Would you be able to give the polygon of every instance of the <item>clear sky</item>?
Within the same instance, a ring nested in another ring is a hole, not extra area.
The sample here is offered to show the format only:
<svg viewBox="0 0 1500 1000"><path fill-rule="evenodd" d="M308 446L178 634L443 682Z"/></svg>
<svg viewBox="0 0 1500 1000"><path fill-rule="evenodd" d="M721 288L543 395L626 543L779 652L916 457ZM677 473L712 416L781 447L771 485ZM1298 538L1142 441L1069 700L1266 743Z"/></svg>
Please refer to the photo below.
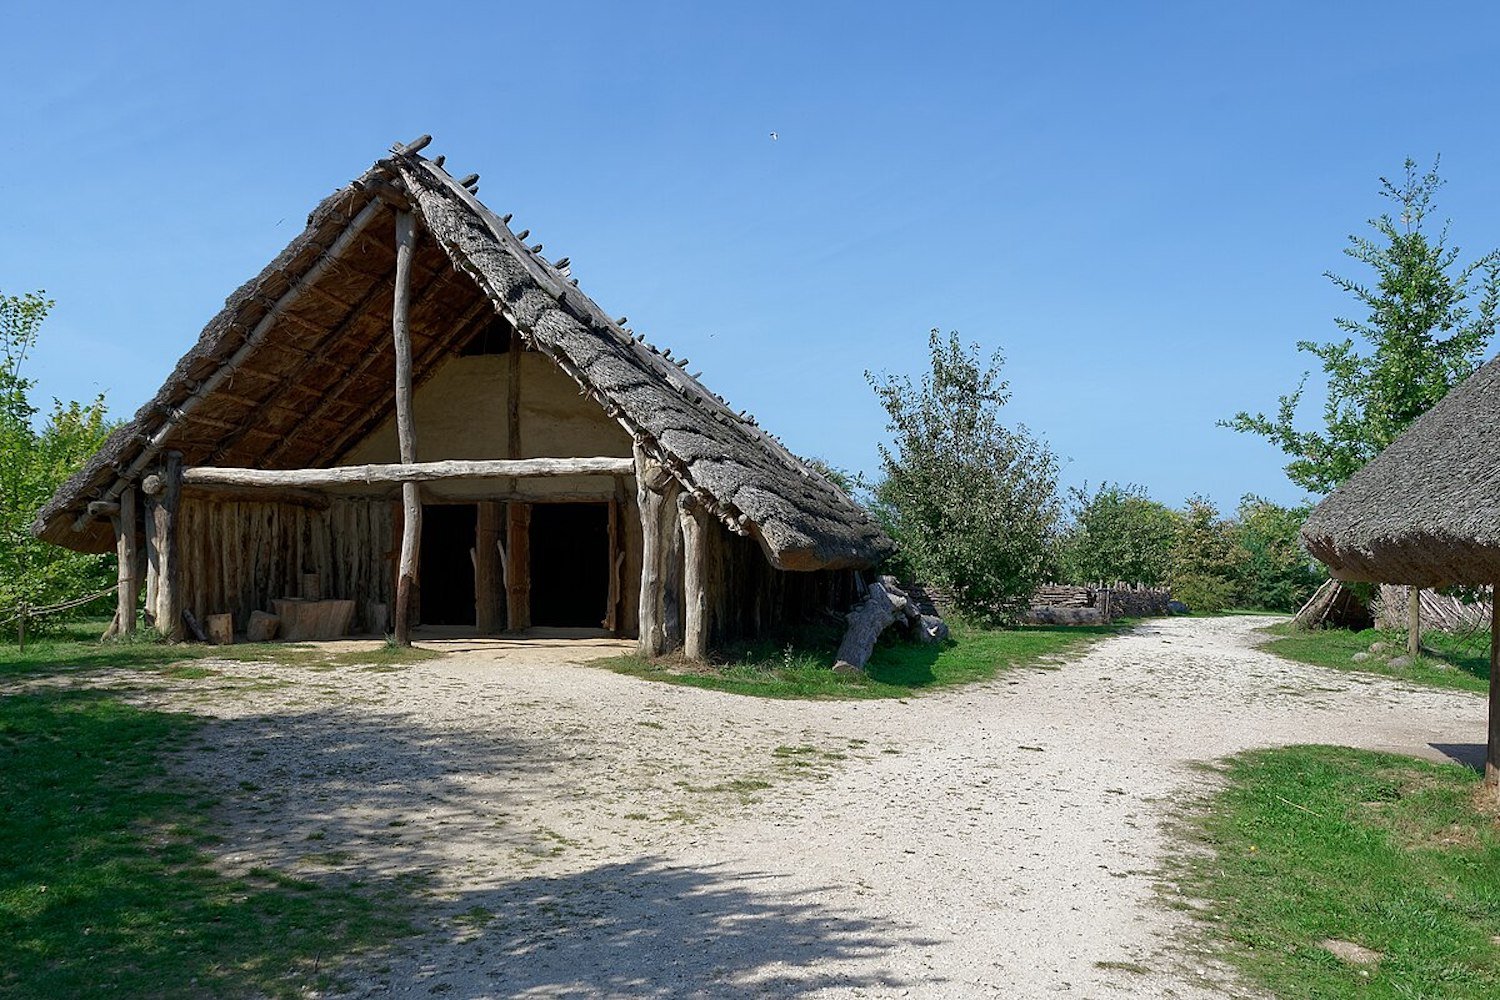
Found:
<svg viewBox="0 0 1500 1000"><path fill-rule="evenodd" d="M1307 365L1295 341L1334 338L1332 319L1353 307L1321 274L1358 271L1340 250L1381 207L1377 178L1441 153L1446 186L1437 205L1467 257L1500 244L1500 6L1493 3L1094 3L933 5L866 3L279 4L0 3L0 130L10 150L0 163L0 291L44 289L58 301L32 369L44 393L70 399L105 391L113 413L125 417L150 396L224 299L299 231L310 208L397 143L430 132L455 174L481 173L481 198L563 256L600 305L703 369L705 381L803 453L873 472L884 424L863 370L921 371L930 327L1004 350L1013 393L1008 415L1047 439L1064 461L1064 483L1134 482L1171 504L1200 492L1231 508L1244 492L1297 500L1270 445L1214 426L1239 408L1270 408Z"/></svg>

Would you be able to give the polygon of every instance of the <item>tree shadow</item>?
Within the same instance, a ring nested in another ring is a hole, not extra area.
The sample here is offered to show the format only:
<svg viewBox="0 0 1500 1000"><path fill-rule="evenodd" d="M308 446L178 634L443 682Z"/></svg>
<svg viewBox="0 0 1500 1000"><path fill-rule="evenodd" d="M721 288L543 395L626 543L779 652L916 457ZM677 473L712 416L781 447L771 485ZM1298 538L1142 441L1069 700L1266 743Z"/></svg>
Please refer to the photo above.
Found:
<svg viewBox="0 0 1500 1000"><path fill-rule="evenodd" d="M824 901L825 887L793 889L778 884L783 876L735 871L725 865L687 866L650 856L605 864L564 876L519 878L490 890L466 892L455 902L440 941L425 939L420 952L397 960L385 976L361 984L364 996L379 996L399 982L418 994L437 993L448 997L509 996L795 998L830 989L904 989L941 983L935 975L915 982L883 966L881 955L938 944L903 922L847 912Z"/></svg>
<svg viewBox="0 0 1500 1000"><path fill-rule="evenodd" d="M1428 743L1430 748L1442 754L1452 761L1478 773L1484 773L1487 748L1485 744Z"/></svg>

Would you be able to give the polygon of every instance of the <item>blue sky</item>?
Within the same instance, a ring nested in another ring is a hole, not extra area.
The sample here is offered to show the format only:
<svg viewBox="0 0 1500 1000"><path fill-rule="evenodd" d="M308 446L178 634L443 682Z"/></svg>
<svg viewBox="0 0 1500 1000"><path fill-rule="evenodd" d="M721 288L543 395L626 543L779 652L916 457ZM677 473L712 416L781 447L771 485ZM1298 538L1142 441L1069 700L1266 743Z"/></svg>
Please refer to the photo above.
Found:
<svg viewBox="0 0 1500 1000"><path fill-rule="evenodd" d="M1321 274L1358 271L1340 250L1381 207L1377 177L1440 154L1446 184L1437 206L1467 258L1500 244L1500 8L1492 4L1283 3L1075 4L480 4L427 8L414 4L40 4L5 2L0 128L10 145L0 168L0 291L44 289L58 301L32 368L44 394L80 398L102 390L122 417L148 398L225 298L299 232L309 208L397 143L427 131L456 174L481 173L481 198L563 256L600 305L703 369L705 381L804 453L874 472L883 423L863 370L920 372L928 329L937 327L1004 351L1013 393L1007 416L1046 438L1062 458L1064 483L1135 482L1170 504L1200 492L1231 508L1245 492L1298 500L1271 446L1214 426L1239 408L1270 408L1306 366L1295 341L1334 338L1333 318L1353 307Z"/></svg>

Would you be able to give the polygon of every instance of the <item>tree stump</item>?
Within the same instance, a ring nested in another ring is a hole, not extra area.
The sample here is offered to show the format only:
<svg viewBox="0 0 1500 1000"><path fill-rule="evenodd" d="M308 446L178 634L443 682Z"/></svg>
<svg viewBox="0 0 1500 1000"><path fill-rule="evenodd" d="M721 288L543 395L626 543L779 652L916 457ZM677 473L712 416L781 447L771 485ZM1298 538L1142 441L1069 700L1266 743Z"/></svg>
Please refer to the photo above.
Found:
<svg viewBox="0 0 1500 1000"><path fill-rule="evenodd" d="M216 645L226 645L233 644L234 640L233 615L229 613L206 615L205 628L209 643Z"/></svg>

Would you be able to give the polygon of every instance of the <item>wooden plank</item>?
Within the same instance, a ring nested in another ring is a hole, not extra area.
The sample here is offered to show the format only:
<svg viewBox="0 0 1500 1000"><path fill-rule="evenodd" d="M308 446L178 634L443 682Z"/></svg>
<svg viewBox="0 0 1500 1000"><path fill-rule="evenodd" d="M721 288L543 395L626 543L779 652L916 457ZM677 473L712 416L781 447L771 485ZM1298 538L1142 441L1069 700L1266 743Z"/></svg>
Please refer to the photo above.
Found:
<svg viewBox="0 0 1500 1000"><path fill-rule="evenodd" d="M683 542L684 577L684 655L691 660L701 662L707 660L709 629L709 602L708 593L707 536L711 528L709 515L692 495L684 493L679 497L678 504Z"/></svg>
<svg viewBox="0 0 1500 1000"><path fill-rule="evenodd" d="M411 212L398 212L396 216L397 261L392 320L393 341L395 348L395 405L400 457L404 466L416 462L416 443L412 403L411 345L408 319L411 267L414 239L414 224ZM398 645L410 646L410 637L412 592L415 584L422 515L419 488L416 481L402 482L403 526L396 598L394 640Z"/></svg>
<svg viewBox="0 0 1500 1000"><path fill-rule="evenodd" d="M477 630L483 635L494 634L502 630L501 610L503 586L498 543L504 523L503 504L488 500L479 502L474 552L475 592L475 618Z"/></svg>
<svg viewBox="0 0 1500 1000"><path fill-rule="evenodd" d="M354 465L329 468L284 470L213 467L197 467L185 470L183 482L190 487L216 486L245 489L258 488L316 488L352 485L356 486L435 481L501 478L541 478L586 475L622 475L634 472L633 459L610 457L553 458L477 460L452 460L422 463L404 458L401 463ZM414 428L411 432L413 450L415 446Z"/></svg>
<svg viewBox="0 0 1500 1000"><path fill-rule="evenodd" d="M507 609L508 628L513 631L523 630L530 627L530 536L531 504L512 502L507 505L506 569Z"/></svg>

